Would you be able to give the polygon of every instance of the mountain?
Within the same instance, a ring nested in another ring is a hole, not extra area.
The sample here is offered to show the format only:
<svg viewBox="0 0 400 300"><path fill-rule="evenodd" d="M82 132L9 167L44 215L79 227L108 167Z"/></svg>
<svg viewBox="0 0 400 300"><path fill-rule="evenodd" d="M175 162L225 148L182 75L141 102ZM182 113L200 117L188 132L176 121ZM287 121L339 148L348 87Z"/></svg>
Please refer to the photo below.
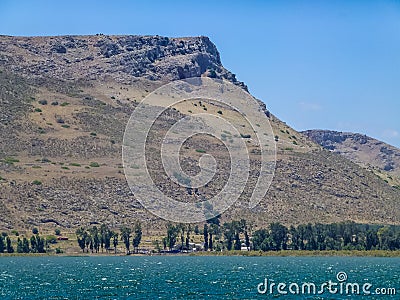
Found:
<svg viewBox="0 0 400 300"><path fill-rule="evenodd" d="M363 167L368 169L374 172L388 183L394 186L400 187L400 149L375 139L362 134L324 130L307 130L302 133L319 145L328 150L341 155L358 164Z"/></svg>
<svg viewBox="0 0 400 300"><path fill-rule="evenodd" d="M235 75L222 66L219 51L207 37L171 38L156 36L95 36L22 37L0 36L0 43L0 199L0 229L41 227L51 229L58 226L72 231L79 227L103 222L113 227L141 220L146 228L157 231L165 229L165 222L145 210L135 198L127 184L122 166L121 149L123 134L130 116L140 101L157 88L172 80L202 76L228 80L248 93L246 85L236 79ZM389 185L374 173L342 156L324 149L274 116L260 100L260 109L270 121L277 143L277 161L275 175L268 193L254 209L248 209L248 199L258 174L259 158L256 143L248 138L246 142L251 160L250 180L238 202L222 215L222 221L243 218L259 227L277 220L285 224L324 223L349 220L365 223L399 224L399 210L400 190ZM199 188L193 193L175 184L166 176L159 158L160 140L165 131L180 119L193 113L206 111L212 115L229 117L238 126L243 137L247 135L247 126L236 111L206 100L201 103L194 99L168 108L155 125L149 144L150 174L160 189L170 196L185 201L208 199L223 187L229 173L229 156L219 140L202 135L189 139L181 151L183 166L186 172L195 174L198 170L198 163L203 151L214 156L220 167L212 183ZM229 134L226 139L242 138Z"/></svg>

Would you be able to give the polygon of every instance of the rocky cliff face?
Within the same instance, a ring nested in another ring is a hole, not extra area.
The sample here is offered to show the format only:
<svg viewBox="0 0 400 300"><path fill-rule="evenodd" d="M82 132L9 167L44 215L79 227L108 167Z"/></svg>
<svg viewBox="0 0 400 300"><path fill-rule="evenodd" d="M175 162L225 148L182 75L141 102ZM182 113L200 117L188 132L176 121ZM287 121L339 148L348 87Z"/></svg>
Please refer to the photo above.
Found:
<svg viewBox="0 0 400 300"><path fill-rule="evenodd" d="M226 79L245 88L244 84L236 79L234 75L222 66L219 53L216 47L207 37L171 38L156 36L107 36L102 34L94 36L25 37L16 37L0 36L0 65L10 70L29 77L50 77L68 80L99 80L111 78L123 83L128 83L138 77L153 80L168 81L192 77L207 76Z"/></svg>

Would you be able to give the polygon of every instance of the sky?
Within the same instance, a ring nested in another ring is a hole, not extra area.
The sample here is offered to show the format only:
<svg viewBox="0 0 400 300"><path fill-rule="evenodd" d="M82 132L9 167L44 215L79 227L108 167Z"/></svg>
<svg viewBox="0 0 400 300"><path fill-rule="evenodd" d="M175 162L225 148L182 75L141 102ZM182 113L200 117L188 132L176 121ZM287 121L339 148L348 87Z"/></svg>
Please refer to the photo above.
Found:
<svg viewBox="0 0 400 300"><path fill-rule="evenodd" d="M400 0L362 1L266 1L227 1L223 0L181 1L74 1L20 1L0 0L0 34L25 36L48 35L122 34L145 35L157 35L173 37L206 35L217 45L223 65L248 85L251 94L266 103L271 112L296 130L324 129L362 133L400 147Z"/></svg>

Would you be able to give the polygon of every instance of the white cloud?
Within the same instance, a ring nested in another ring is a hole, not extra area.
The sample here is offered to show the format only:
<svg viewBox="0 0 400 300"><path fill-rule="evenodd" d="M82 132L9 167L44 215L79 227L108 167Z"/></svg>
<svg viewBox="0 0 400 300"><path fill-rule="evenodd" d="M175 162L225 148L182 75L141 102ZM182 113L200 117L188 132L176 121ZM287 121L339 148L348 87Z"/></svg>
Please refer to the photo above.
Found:
<svg viewBox="0 0 400 300"><path fill-rule="evenodd" d="M317 111L322 109L322 106L320 104L316 103L308 102L302 102L304 101L298 103L298 106L299 104L301 110L306 111Z"/></svg>
<svg viewBox="0 0 400 300"><path fill-rule="evenodd" d="M392 129L386 129L385 131L384 129L383 135L384 137L389 138L399 138L400 136L400 135L399 131Z"/></svg>

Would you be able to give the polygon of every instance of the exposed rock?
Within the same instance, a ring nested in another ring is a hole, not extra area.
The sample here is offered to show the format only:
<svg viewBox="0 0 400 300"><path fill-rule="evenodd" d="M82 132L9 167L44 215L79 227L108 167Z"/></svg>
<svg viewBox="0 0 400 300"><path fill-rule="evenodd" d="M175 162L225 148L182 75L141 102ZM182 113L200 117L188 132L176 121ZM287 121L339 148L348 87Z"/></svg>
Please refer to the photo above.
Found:
<svg viewBox="0 0 400 300"><path fill-rule="evenodd" d="M142 77L152 80L167 81L202 76L210 69L214 77L226 79L242 87L247 90L247 87L236 79L235 75L228 71L222 66L219 53L215 45L206 37L182 38L171 38L156 36L112 36L98 35L96 36L73 36L47 37L10 37L4 36L0 37L0 64L25 75L37 77L52 77L73 80L83 79L98 80L111 77L118 81L127 83L132 81L132 77ZM64 55L48 57L48 52L53 52ZM16 52L18 56L18 61L14 60Z"/></svg>

